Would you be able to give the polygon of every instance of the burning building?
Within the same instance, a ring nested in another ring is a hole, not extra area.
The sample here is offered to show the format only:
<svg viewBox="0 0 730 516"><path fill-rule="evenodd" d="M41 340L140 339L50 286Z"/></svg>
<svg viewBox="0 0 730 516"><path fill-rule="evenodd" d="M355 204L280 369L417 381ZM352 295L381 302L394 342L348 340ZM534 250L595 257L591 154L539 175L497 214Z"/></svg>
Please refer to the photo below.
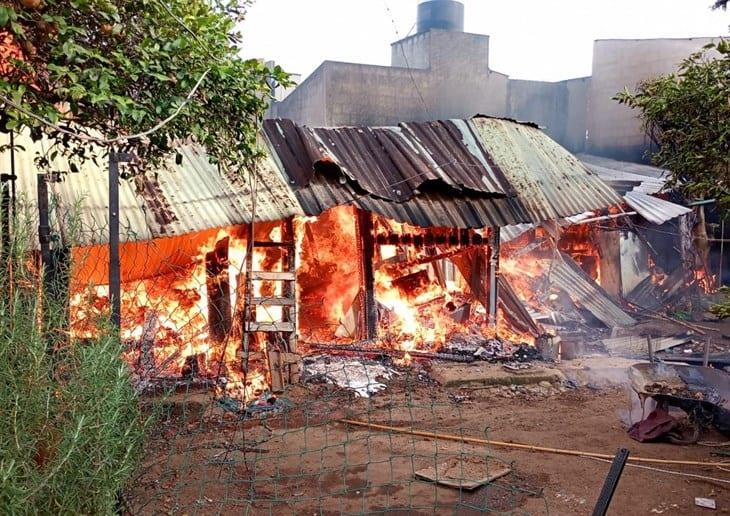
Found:
<svg viewBox="0 0 730 516"><path fill-rule="evenodd" d="M589 219L613 220L632 203L533 125L478 116L469 120L451 120L372 128L308 128L283 120L266 121L259 139L266 155L254 169L241 174L212 167L202 150L188 145L177 150L182 158L155 173L124 182L120 185L122 337L127 344L126 359L135 372L140 390L169 379L195 380L245 396L269 387L277 389L297 378L300 354L333 346L367 346L394 351L402 359L446 353L454 343L495 340L532 344L573 311L585 318L590 315L606 327L627 326L635 322L616 293L600 286L608 282L607 252L596 246ZM80 171L64 175L59 183L40 177L50 191L50 215L54 246L70 246L71 280L70 337L78 342L93 335L109 304L108 181L104 172L88 162ZM17 160L20 190L32 207L42 206L33 172L32 143L25 141L26 149ZM59 159L51 167L66 171Z"/></svg>

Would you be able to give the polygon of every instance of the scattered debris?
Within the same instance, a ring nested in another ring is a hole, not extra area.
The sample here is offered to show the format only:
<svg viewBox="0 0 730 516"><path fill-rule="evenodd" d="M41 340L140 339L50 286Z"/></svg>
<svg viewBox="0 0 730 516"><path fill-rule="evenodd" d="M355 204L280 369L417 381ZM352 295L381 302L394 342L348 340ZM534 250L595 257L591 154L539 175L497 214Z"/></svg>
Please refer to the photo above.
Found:
<svg viewBox="0 0 730 516"><path fill-rule="evenodd" d="M361 397L367 398L371 395L383 390L387 387L382 381L388 380L399 373L393 369L385 366L381 363L370 361L320 355L305 358L303 364L302 381L307 382L321 381L354 391Z"/></svg>
<svg viewBox="0 0 730 516"><path fill-rule="evenodd" d="M220 397L217 401L218 405L225 411L235 414L242 414L246 417L253 417L259 415L264 415L277 414L292 406L291 402L283 398L275 396L267 390L257 398L247 403L241 401L227 396Z"/></svg>
<svg viewBox="0 0 730 516"><path fill-rule="evenodd" d="M532 368L531 364L523 363L516 362L514 363L509 363L503 364L502 368L506 371L513 373L519 373L525 371L531 370Z"/></svg>
<svg viewBox="0 0 730 516"><path fill-rule="evenodd" d="M258 398L249 403L244 410L245 415L250 417L255 415L272 414L280 413L287 408L291 407L291 403L286 399L272 395L270 392L266 391Z"/></svg>
<svg viewBox="0 0 730 516"><path fill-rule="evenodd" d="M700 497L696 497L695 500L695 505L699 507L706 508L714 510L717 508L716 505L716 501L713 499L704 498Z"/></svg>
<svg viewBox="0 0 730 516"><path fill-rule="evenodd" d="M452 488L471 491L496 480L510 473L511 469L501 464L497 464L495 460L484 457L467 456L469 457L454 457L441 464L422 469L415 472L416 478Z"/></svg>
<svg viewBox="0 0 730 516"><path fill-rule="evenodd" d="M641 356L647 355L649 347L647 336L626 336L624 337L610 338L599 341L612 356L620 355ZM692 337L687 335L680 335L672 337L652 337L651 342L652 350L655 353L687 344L692 343Z"/></svg>
<svg viewBox="0 0 730 516"><path fill-rule="evenodd" d="M476 339L472 336L461 334L454 334L441 350L439 354L445 354L459 356L467 356L484 361L493 362L529 362L543 359L542 355L538 349L526 343L518 344L499 339Z"/></svg>
<svg viewBox="0 0 730 516"><path fill-rule="evenodd" d="M470 395L468 394L463 395L459 394L449 393L449 399L453 402L457 404L470 403L472 400Z"/></svg>

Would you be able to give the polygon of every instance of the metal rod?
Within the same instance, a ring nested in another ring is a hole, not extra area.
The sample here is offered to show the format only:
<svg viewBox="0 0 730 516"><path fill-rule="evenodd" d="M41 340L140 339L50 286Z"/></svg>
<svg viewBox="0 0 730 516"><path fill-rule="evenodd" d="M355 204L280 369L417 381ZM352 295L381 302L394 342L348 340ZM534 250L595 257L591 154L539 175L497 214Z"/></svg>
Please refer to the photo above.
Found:
<svg viewBox="0 0 730 516"><path fill-rule="evenodd" d="M2 174L0 184L0 220L1 224L0 229L0 233L2 236L2 242L0 246L0 255L4 258L10 255L11 240L10 233L11 209L11 187L9 183L10 179L6 178L4 174Z"/></svg>
<svg viewBox="0 0 730 516"><path fill-rule="evenodd" d="M50 267L50 236L48 188L45 174L37 174L37 190L39 217L39 225L38 234L41 253L42 266L44 270Z"/></svg>
<svg viewBox="0 0 730 516"><path fill-rule="evenodd" d="M490 244L489 273L489 325L496 329L497 325L498 286L500 250L500 227L495 227L490 232Z"/></svg>
<svg viewBox="0 0 730 516"><path fill-rule="evenodd" d="M121 322L121 270L119 248L119 237L120 230L119 223L120 219L119 208L119 156L113 152L109 152L109 287L111 310L111 325L119 330Z"/></svg>
<svg viewBox="0 0 730 516"><path fill-rule="evenodd" d="M707 337L705 341L704 351L703 362L703 367L709 367L709 362L711 343L710 337Z"/></svg>
<svg viewBox="0 0 730 516"><path fill-rule="evenodd" d="M14 220L14 216L16 213L16 186L17 178L16 174L15 151L15 142L14 131L10 131L10 142L11 176L11 221Z"/></svg>
<svg viewBox="0 0 730 516"><path fill-rule="evenodd" d="M246 379L248 374L250 357L249 351L253 334L249 332L249 323L256 322L256 310L253 304L253 282L252 278L255 247L255 236L257 209L257 199L258 175L250 171L251 213L251 220L248 226L248 235L247 248L245 261L244 305L242 315L242 350L243 354L242 367L244 374L244 379ZM218 377L222 370L223 358L219 367Z"/></svg>
<svg viewBox="0 0 730 516"><path fill-rule="evenodd" d="M616 490L630 453L625 449L620 449L615 456L602 490L593 512L593 516L606 516L612 499Z"/></svg>
<svg viewBox="0 0 730 516"><path fill-rule="evenodd" d="M648 353L650 363L654 363L654 351L652 337L647 335L647 339Z"/></svg>
<svg viewBox="0 0 730 516"><path fill-rule="evenodd" d="M725 221L726 220L722 219L721 224L720 252L720 268L718 278L718 283L721 288L724 284L723 279L724 267L724 254L725 232Z"/></svg>

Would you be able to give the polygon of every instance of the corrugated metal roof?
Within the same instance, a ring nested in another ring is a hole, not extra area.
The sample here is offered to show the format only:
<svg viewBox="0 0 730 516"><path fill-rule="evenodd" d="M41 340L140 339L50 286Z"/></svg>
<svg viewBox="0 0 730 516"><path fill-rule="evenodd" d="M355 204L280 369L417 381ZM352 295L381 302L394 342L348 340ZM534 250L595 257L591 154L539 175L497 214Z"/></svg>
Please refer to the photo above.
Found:
<svg viewBox="0 0 730 516"><path fill-rule="evenodd" d="M578 154L577 157L592 171L618 192L623 195L631 191L640 192L648 194L655 194L663 191L669 172L663 169L640 164L635 164L587 154Z"/></svg>
<svg viewBox="0 0 730 516"><path fill-rule="evenodd" d="M692 213L691 209L646 194L634 191L635 192L627 192L624 198L627 204L642 217L653 224L660 225L674 218Z"/></svg>
<svg viewBox="0 0 730 516"><path fill-rule="evenodd" d="M335 179L316 174L306 187L293 190L305 214L315 216L333 207L340 205L351 205L390 218L394 220L424 227L438 226L443 227L474 228L493 227L519 223L527 217L520 203L514 198L492 198L464 193L429 191L418 195L405 202L395 202L362 193L351 183L342 183Z"/></svg>
<svg viewBox="0 0 730 516"><path fill-rule="evenodd" d="M509 180L531 219L522 222L535 222L558 219L621 203L620 197L596 175L587 170L580 161L538 129L530 125L516 123L501 119L478 117L470 121L475 127L485 150Z"/></svg>
<svg viewBox="0 0 730 516"><path fill-rule="evenodd" d="M287 120L272 120L265 123L265 132L276 160L288 177L305 212L314 214L338 204L352 204L401 221L428 226L487 227L537 222L574 215L620 203L621 198L566 151L533 125L500 119L478 119L402 124L398 127L315 129L301 127Z"/></svg>
<svg viewBox="0 0 730 516"><path fill-rule="evenodd" d="M519 224L515 225L511 225L507 226L501 228L500 233L500 238L502 244L507 243L512 241L518 238L529 231L533 230L535 228L535 224Z"/></svg>
<svg viewBox="0 0 730 516"><path fill-rule="evenodd" d="M625 327L635 325L636 321L617 305L603 289L579 267L571 257L564 253L560 253L561 259L555 259L551 269L550 278L554 285L562 290L577 304L591 313L608 327Z"/></svg>
<svg viewBox="0 0 730 516"><path fill-rule="evenodd" d="M166 166L137 180L120 182L120 237L122 241L142 241L161 237L186 234L212 228L244 224L251 221L251 192L246 180L231 173L220 172L211 164L202 149L184 145L179 150L183 160L179 166L171 160ZM59 156L51 163L51 170L65 172L63 182L49 184L49 192L59 210L76 212L80 218L81 230L78 236L80 245L100 244L108 242L108 175L106 166L99 167L89 160L79 167L79 173L69 173L68 161ZM271 158L267 156L259 165L256 172L258 178L257 197L257 221L278 220L290 216L303 214L301 207ZM44 153L49 147L47 142L32 142L28 136L16 136L16 143L26 150L16 152L16 173L18 177L18 190L34 214L37 209L37 172L34 162L35 152ZM10 151L0 154L0 170L10 170ZM0 133L0 145L8 144L8 136Z"/></svg>
<svg viewBox="0 0 730 516"><path fill-rule="evenodd" d="M365 127L309 128L296 125L286 120L266 120L264 130L285 171L298 186L307 186L312 180L316 170L326 174L333 165L368 195L394 202L404 202L428 189L440 188L459 193L467 191L503 197L514 193L504 175L484 153L470 125L462 120L402 124L396 127Z"/></svg>
<svg viewBox="0 0 730 516"><path fill-rule="evenodd" d="M477 228L533 223L568 216L622 202L619 197L568 153L533 126L505 120L480 118L473 121L459 120L402 124L396 127L366 128L309 129L284 120L266 121L260 144L270 151L255 169L258 180L256 221L278 220L294 215L317 215L337 205L352 205L403 222L421 226ZM171 163L134 183L123 181L120 187L122 237L124 241L143 240L189 233L206 229L248 223L251 219L251 192L244 175L218 171L199 147L181 147L182 165ZM99 167L89 161L76 173L66 175L64 182L50 186L61 206L78 206L84 229L81 244L105 243L108 223L108 190L106 162ZM37 187L33 162L35 154L44 150L44 145L19 136L18 141L27 150L16 153L21 191L34 203ZM59 156L51 167L67 173L69 165ZM0 166L9 169L9 153L2 153ZM7 135L0 135L0 144L7 143Z"/></svg>

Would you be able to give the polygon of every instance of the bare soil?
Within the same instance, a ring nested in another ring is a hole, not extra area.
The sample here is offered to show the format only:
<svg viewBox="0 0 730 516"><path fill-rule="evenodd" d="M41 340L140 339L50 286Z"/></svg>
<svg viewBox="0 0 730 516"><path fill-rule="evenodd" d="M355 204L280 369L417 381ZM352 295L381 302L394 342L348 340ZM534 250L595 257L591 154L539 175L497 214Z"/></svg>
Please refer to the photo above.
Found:
<svg viewBox="0 0 730 516"><path fill-rule="evenodd" d="M637 456L693 460L713 460L709 453L720 449L697 445L643 444L630 440L619 416L629 408L628 394L622 389L582 389L565 391L538 388L461 390L447 389L408 377L370 399L356 399L349 393L333 390L328 386L296 387L286 395L293 408L266 421L241 421L215 407L208 394L186 395L168 406L173 408L148 447L145 466L128 497L131 514L352 514L371 513L426 514L444 513L477 514L486 511L532 514L590 515L610 465L590 459L477 446L352 427L336 421L344 417L392 426L611 454L624 447ZM705 514L707 510L694 506L695 496L716 499L719 513L730 513L730 492L724 484L635 468L626 468L609 514ZM514 473L474 492L461 492L415 479L414 472L462 455L482 457L499 467L511 463ZM661 468L730 480L728 472L684 467ZM703 436L704 440L723 441L722 436L710 433Z"/></svg>

